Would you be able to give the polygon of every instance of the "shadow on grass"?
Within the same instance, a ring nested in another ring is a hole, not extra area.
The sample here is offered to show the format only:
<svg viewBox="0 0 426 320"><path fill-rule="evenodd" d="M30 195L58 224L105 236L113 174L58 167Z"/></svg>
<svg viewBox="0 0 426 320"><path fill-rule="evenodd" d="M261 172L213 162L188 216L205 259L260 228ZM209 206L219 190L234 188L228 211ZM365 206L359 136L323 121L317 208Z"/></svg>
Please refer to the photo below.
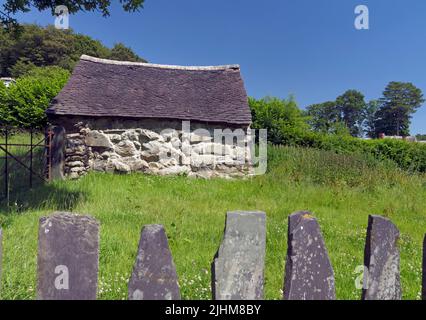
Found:
<svg viewBox="0 0 426 320"><path fill-rule="evenodd" d="M32 158L29 155L29 146L24 146L10 145L9 151L13 157L9 155L7 165L7 173L8 183L6 188L6 161L4 157L6 155L4 151L0 151L0 214L4 215L12 213L22 213L26 211L37 210L53 210L72 211L79 202L86 199L86 195L80 191L69 190L65 184L45 182L43 178L45 176L44 167L45 157L43 144L33 150ZM10 143L29 144L29 139L28 134L12 135ZM35 142L43 138L40 135L33 139ZM29 168L32 169L33 174L31 175Z"/></svg>
<svg viewBox="0 0 426 320"><path fill-rule="evenodd" d="M23 189L17 190L9 195L9 202L7 198L3 198L0 202L0 214L18 213L22 213L33 210L72 211L78 203L85 200L88 196L83 192L70 190L63 185L44 183L45 184L40 184L31 189Z"/></svg>

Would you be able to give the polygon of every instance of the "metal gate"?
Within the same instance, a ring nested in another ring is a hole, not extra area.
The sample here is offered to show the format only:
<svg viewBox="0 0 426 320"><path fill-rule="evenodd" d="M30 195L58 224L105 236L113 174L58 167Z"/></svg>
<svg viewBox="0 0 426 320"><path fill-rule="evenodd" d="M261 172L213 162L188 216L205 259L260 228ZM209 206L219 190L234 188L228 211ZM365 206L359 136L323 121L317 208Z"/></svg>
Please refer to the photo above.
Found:
<svg viewBox="0 0 426 320"><path fill-rule="evenodd" d="M24 130L7 127L1 127L0 138L0 175L2 182L0 197L2 200L6 199L8 204L11 195L15 195L38 186L49 180L51 163L50 158L50 147L53 135L52 130L48 129L45 133L41 130Z"/></svg>

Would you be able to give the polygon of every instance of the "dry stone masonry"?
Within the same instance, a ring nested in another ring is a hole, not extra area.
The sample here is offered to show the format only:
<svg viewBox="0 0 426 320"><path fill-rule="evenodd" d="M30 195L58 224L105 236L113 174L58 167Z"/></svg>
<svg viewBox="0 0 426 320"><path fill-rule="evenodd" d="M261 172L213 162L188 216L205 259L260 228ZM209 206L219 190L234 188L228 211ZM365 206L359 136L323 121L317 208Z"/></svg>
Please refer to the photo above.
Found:
<svg viewBox="0 0 426 320"><path fill-rule="evenodd" d="M99 223L92 217L59 212L47 217L41 217L39 225L38 270L37 298L41 300L96 300L98 277L99 251Z"/></svg>
<svg viewBox="0 0 426 320"><path fill-rule="evenodd" d="M265 257L266 235L266 215L262 212L229 212L227 215L224 238L212 265L212 284L213 298L216 300L259 300L263 299L264 293L264 271Z"/></svg>
<svg viewBox="0 0 426 320"><path fill-rule="evenodd" d="M311 213L302 211L291 214L288 219L288 244L285 275L284 292L284 298L287 300L333 300L336 298L335 293L335 284L334 273L317 220L313 217Z"/></svg>
<svg viewBox="0 0 426 320"><path fill-rule="evenodd" d="M204 178L221 177L228 178L245 177L253 173L250 163L250 150L245 135L241 135L241 140L237 140L230 143L216 143L213 132L211 136L207 130L204 134L196 131L189 133L186 138L182 131L175 130L131 129L92 130L84 126L76 133L67 134L64 171L67 178L76 179L84 175L91 170L101 172L127 174L133 172L141 172L159 175L184 175Z"/></svg>
<svg viewBox="0 0 426 320"><path fill-rule="evenodd" d="M367 235L365 250L364 262L367 274L367 281L366 288L364 288L362 298L365 300L400 300L402 293L400 279L400 255L397 242L399 238L399 231L395 225L388 219L377 215L371 215L368 222Z"/></svg>
<svg viewBox="0 0 426 320"><path fill-rule="evenodd" d="M176 270L168 244L167 237L163 226L159 225L146 225L142 231L136 261L131 278L129 282L128 292L129 300L180 300L180 292Z"/></svg>

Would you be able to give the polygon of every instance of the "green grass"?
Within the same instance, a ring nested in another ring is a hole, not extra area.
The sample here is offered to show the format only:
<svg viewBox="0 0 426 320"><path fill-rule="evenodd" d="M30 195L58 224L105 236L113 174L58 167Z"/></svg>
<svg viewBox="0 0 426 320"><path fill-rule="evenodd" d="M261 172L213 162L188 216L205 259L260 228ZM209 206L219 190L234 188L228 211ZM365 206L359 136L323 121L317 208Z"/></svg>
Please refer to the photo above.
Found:
<svg viewBox="0 0 426 320"><path fill-rule="evenodd" d="M15 195L9 208L2 206L0 210L0 221L4 231L4 260L1 292L3 299L31 299L35 298L38 218L57 210L65 210L93 215L101 222L101 235L99 289L98 299L125 299L127 295L127 283L134 261L141 229L144 224L159 223L165 226L179 277L183 299L210 299L210 264L222 238L226 212L232 210L261 210L267 212L266 299L280 299L283 282L287 235L287 216L294 211L310 209L319 220L335 273L338 299L360 299L361 292L355 288L354 281L358 274L354 273L356 267L363 264L363 253L368 214L377 214L387 216L400 228L401 272L404 299L420 299L422 242L426 229L426 177L403 172L390 163L384 163L360 156L345 156L317 150L291 148L269 148L269 173L246 180L203 180L180 177L158 177L139 174L125 175L91 174L78 181L59 182Z"/></svg>

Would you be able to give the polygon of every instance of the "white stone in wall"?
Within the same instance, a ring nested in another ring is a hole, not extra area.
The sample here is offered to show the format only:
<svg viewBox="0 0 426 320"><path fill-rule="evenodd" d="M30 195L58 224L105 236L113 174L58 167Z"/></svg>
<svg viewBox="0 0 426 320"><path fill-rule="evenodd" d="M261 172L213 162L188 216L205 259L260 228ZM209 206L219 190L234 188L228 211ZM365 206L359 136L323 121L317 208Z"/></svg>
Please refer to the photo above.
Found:
<svg viewBox="0 0 426 320"><path fill-rule="evenodd" d="M107 135L106 135L99 131L91 131L86 135L85 140L85 142L86 146L95 147L97 147L112 148L113 146Z"/></svg>
<svg viewBox="0 0 426 320"><path fill-rule="evenodd" d="M128 140L124 140L115 145L114 147L114 151L119 155L123 157L128 157L133 156L137 154L137 150L133 142L132 142Z"/></svg>
<svg viewBox="0 0 426 320"><path fill-rule="evenodd" d="M131 129L126 131L122 134L122 140L126 140L137 141L139 140L140 133L138 133L135 129Z"/></svg>
<svg viewBox="0 0 426 320"><path fill-rule="evenodd" d="M85 164L81 161L70 161L72 162L68 162L66 163L68 167L83 167L84 165Z"/></svg>
<svg viewBox="0 0 426 320"><path fill-rule="evenodd" d="M122 139L121 135L117 134L108 134L108 136L111 142L113 143L117 143L121 141Z"/></svg>
<svg viewBox="0 0 426 320"><path fill-rule="evenodd" d="M190 138L190 142L194 143L203 142L211 142L213 139L213 135L209 135L211 134L207 132L203 135L195 133L191 133Z"/></svg>
<svg viewBox="0 0 426 320"><path fill-rule="evenodd" d="M192 154L202 155L203 154L222 155L229 155L233 153L232 148L228 145L221 144L215 143L207 143L203 142L192 146L191 151L192 149Z"/></svg>
<svg viewBox="0 0 426 320"><path fill-rule="evenodd" d="M145 129L142 129L141 131L142 135L146 136L148 139L153 140L158 140L160 142L164 142L164 138L159 134L153 131Z"/></svg>
<svg viewBox="0 0 426 320"><path fill-rule="evenodd" d="M129 165L130 169L132 172L136 172L145 171L149 166L149 164L145 161L140 158L141 157L135 156L133 157L121 158L121 161L126 164Z"/></svg>
<svg viewBox="0 0 426 320"><path fill-rule="evenodd" d="M115 172L124 173L130 173L131 170L129 165L120 161L121 160L115 159L108 159L105 169L106 172L111 172L111 173Z"/></svg>

